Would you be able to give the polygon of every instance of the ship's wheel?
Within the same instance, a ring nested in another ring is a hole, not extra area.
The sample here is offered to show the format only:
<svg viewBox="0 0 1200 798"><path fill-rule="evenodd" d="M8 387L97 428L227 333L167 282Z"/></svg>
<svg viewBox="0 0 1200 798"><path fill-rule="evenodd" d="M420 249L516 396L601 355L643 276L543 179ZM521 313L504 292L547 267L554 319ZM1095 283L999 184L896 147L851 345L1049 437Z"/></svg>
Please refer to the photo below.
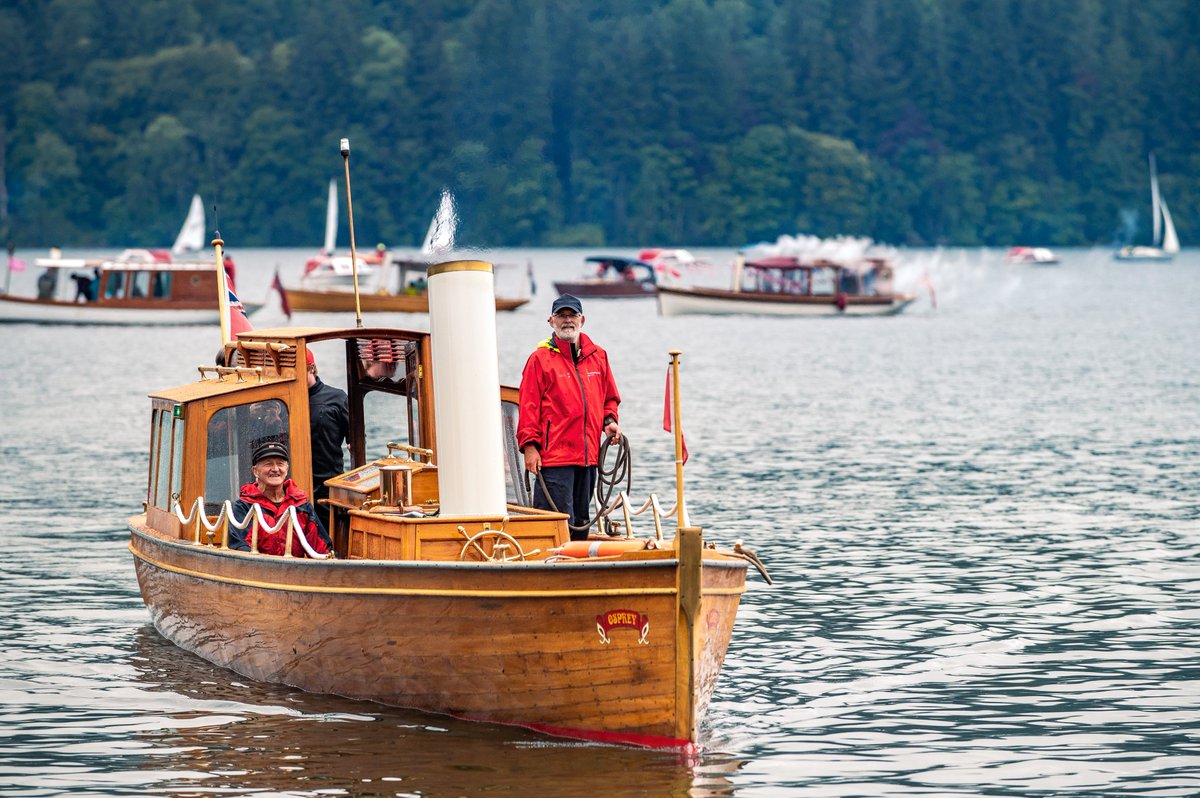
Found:
<svg viewBox="0 0 1200 798"><path fill-rule="evenodd" d="M500 530L485 529L468 537L459 555L459 561L476 560L482 560L494 562L524 561L527 556L520 544L512 535ZM492 542L490 546L483 545L488 541Z"/></svg>

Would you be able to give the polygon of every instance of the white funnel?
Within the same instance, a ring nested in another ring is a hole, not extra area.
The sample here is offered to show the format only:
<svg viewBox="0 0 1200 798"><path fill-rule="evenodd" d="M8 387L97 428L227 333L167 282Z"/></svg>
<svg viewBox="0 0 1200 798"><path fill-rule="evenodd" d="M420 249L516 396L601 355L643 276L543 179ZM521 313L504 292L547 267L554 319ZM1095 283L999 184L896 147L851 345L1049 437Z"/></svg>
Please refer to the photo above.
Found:
<svg viewBox="0 0 1200 798"><path fill-rule="evenodd" d="M441 516L502 516L507 512L504 473L495 313L493 264L481 261L451 261L428 268L428 291L434 391L436 402L437 469Z"/></svg>

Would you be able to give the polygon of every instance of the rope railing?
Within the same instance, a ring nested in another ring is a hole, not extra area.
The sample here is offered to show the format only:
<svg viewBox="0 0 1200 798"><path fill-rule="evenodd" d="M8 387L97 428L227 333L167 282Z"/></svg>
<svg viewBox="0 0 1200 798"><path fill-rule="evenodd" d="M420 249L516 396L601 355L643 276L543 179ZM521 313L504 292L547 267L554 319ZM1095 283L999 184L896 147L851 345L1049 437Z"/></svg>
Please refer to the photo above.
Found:
<svg viewBox="0 0 1200 798"><path fill-rule="evenodd" d="M656 494L650 494L649 498L635 510L626 491L620 491L616 499L600 514L606 517L610 516L619 504L622 510L626 532L625 537L632 537L632 531L631 516L638 516L648 510L652 510L656 539L660 541L664 540L662 528L662 519L676 514L679 505L667 509L663 508ZM686 519L686 507L683 513Z"/></svg>
<svg viewBox="0 0 1200 798"><path fill-rule="evenodd" d="M194 529L192 543L213 546L217 531L221 532L220 549L228 549L229 525L241 530L250 527L249 544L251 553L258 553L258 533L260 529L269 534L277 533L287 524L287 535L283 557L293 557L291 551L293 538L297 538L308 556L314 559L327 559L330 555L317 552L311 546L301 528L295 507L289 507L284 515L273 525L268 523L259 505L253 504L244 518L239 521L234 515L231 501L225 499L215 520L210 523L206 514L204 496L198 496L186 517L183 513L181 503L176 502L174 510L176 516L185 527L191 525ZM201 529L206 532L207 541L201 542Z"/></svg>

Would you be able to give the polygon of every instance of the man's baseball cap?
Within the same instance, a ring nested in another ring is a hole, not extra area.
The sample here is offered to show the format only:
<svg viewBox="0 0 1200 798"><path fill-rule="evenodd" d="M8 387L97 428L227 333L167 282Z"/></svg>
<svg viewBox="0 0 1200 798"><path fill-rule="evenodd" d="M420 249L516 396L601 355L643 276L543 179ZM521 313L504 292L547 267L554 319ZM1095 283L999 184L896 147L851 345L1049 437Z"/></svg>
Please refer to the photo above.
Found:
<svg viewBox="0 0 1200 798"><path fill-rule="evenodd" d="M582 315L583 311L580 299L570 294L563 294L554 300L551 311L552 315L557 313L561 310L568 309L574 310L578 314Z"/></svg>

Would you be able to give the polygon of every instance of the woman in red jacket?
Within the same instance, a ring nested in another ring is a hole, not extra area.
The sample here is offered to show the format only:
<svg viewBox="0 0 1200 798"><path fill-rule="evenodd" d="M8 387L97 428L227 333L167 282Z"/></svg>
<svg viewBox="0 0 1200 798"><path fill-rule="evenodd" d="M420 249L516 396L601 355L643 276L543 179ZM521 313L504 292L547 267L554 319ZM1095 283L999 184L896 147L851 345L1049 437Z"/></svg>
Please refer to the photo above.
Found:
<svg viewBox="0 0 1200 798"><path fill-rule="evenodd" d="M534 491L534 507L555 510L569 515L573 539L586 539L591 496L596 480L602 434L615 443L621 436L618 420L619 395L606 352L581 331L585 321L580 300L566 293L554 301L549 322L554 335L539 344L527 360L520 384L517 444L523 452L526 470L542 477ZM542 492L543 481L553 507Z"/></svg>
<svg viewBox="0 0 1200 798"><path fill-rule="evenodd" d="M294 507L304 536L311 548L319 554L332 552L332 542L307 494L288 477L289 457L287 447L279 441L267 441L256 448L253 454L251 471L256 480L241 487L239 500L232 505L234 518L240 522L250 514L254 505L259 506L268 525L273 527ZM257 550L264 554L283 555L289 527L286 523L273 533L260 526L257 539ZM229 548L250 552L250 526L239 530L230 524ZM297 534L293 532L291 554L296 557L306 557L306 551Z"/></svg>

